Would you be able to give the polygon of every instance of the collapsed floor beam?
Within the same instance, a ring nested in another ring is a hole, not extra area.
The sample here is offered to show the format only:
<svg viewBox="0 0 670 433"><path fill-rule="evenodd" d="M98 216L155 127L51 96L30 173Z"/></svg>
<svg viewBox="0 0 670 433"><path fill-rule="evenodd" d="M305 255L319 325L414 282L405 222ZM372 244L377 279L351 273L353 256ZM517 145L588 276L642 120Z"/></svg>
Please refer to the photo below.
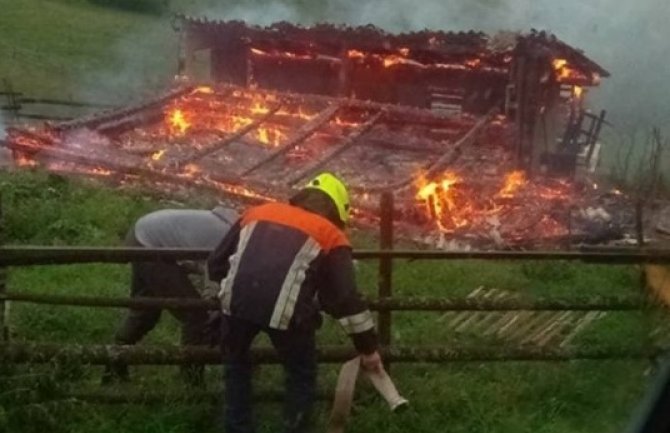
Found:
<svg viewBox="0 0 670 433"><path fill-rule="evenodd" d="M72 121L62 122L52 125L56 130L68 130L85 127L86 128L96 128L104 123L111 122L127 117L132 116L143 111L152 109L160 106L170 101L193 91L193 86L182 86L168 92L154 99L124 108L116 110L100 113L96 113L92 115L76 119Z"/></svg>
<svg viewBox="0 0 670 433"><path fill-rule="evenodd" d="M198 188L204 188L220 194L226 194L245 201L250 204L258 204L268 201L259 194L246 194L238 192L238 186L233 184L226 184L223 179L213 182L208 179L197 179L178 174L173 174L137 165L126 165L110 162L109 158L91 155L83 155L65 148L61 148L53 142L40 146L25 144L14 141L6 141L3 145L12 150L29 154L36 159L51 162L55 160L74 163L91 167L107 169L117 175L130 176L137 176L179 185Z"/></svg>
<svg viewBox="0 0 670 433"><path fill-rule="evenodd" d="M133 346L56 344L44 343L11 343L0 345L0 363L18 364L25 363L52 363L58 359L94 365L105 365L115 361L133 365L176 365L193 363L218 365L224 361L225 357L218 349L196 346L185 347L179 346ZM457 347L437 346L435 347L395 347L382 349L383 358L390 362L419 363L480 362L600 360L607 359L634 360L654 358L663 352L663 347L585 347L572 349L562 348L520 347ZM342 363L357 356L355 349L345 346L319 347L317 357L321 363ZM275 364L281 362L273 348L255 348L252 352L252 358L256 363Z"/></svg>
<svg viewBox="0 0 670 433"><path fill-rule="evenodd" d="M298 145L302 143L318 130L322 126L331 120L341 108L341 105L337 104L327 108L320 113L313 119L307 123L302 127L283 145L242 173L241 176L247 176L260 167L272 161L278 157L288 152Z"/></svg>
<svg viewBox="0 0 670 433"><path fill-rule="evenodd" d="M370 111L382 111L386 112L386 120L391 121L399 120L406 124L418 124L428 126L462 127L462 122L459 118L451 116L445 116L429 109L425 108L416 108L407 106L347 98L339 98L313 94L300 94L274 91L266 89L255 89L252 91L247 88L228 85L220 86L220 90L233 89L241 94L260 95L269 95L280 98L289 98L293 100L292 102L301 101L309 103L322 104L339 104L344 108L349 108Z"/></svg>
<svg viewBox="0 0 670 433"><path fill-rule="evenodd" d="M302 179L312 174L321 168L333 159L345 151L358 142L358 140L378 122L386 112L380 111L370 118L364 123L355 128L353 132L348 135L346 139L317 160L313 162L290 178L286 183L288 185L294 185Z"/></svg>
<svg viewBox="0 0 670 433"><path fill-rule="evenodd" d="M252 131L258 128L263 123L273 116L281 107L281 104L277 104L265 114L244 127L233 133L227 138L208 147L195 152L192 154L178 161L179 166L183 166L192 163L220 150Z"/></svg>

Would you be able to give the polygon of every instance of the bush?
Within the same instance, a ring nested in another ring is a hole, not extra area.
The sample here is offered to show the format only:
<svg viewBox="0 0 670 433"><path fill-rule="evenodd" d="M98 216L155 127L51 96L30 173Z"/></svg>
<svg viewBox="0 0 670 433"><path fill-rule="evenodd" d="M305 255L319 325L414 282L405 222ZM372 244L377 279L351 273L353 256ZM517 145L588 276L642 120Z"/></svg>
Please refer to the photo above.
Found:
<svg viewBox="0 0 670 433"><path fill-rule="evenodd" d="M136 12L156 14L162 14L167 12L169 8L169 0L89 0L91 3L105 7Z"/></svg>

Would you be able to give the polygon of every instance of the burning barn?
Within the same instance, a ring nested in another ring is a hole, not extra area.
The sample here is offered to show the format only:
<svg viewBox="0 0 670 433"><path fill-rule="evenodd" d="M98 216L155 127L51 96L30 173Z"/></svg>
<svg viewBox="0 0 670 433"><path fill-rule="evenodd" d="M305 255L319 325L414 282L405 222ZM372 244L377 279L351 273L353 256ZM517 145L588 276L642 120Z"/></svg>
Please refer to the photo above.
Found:
<svg viewBox="0 0 670 433"><path fill-rule="evenodd" d="M609 74L579 51L545 33L485 35L481 33L422 32L394 35L373 27L351 28L323 25L306 28L284 23L262 28L235 22L222 22L182 17L176 21L182 44L176 88L155 99L133 106L71 121L9 131L8 145L21 165L43 163L53 170L86 171L124 181L151 180L158 185L181 184L217 190L244 201L264 201L286 198L316 172L323 169L340 173L352 187L357 222L362 225L376 218L377 194L385 190L396 193L397 230L406 237L443 245L453 242L481 247L558 245L557 240L604 240L619 236L621 217L607 210L608 205L620 207L620 195L600 192L592 184L575 178L577 169L597 156L597 137L604 116L591 116L582 107L585 91Z"/></svg>

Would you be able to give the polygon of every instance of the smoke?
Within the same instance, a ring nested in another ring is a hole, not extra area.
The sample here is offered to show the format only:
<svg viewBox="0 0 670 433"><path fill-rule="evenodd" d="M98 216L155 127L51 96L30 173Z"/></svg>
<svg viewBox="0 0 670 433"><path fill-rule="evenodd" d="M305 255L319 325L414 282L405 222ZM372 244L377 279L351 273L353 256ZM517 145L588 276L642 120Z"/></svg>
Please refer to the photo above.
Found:
<svg viewBox="0 0 670 433"><path fill-rule="evenodd" d="M532 28L550 31L566 42L580 49L610 72L612 77L604 80L600 89L595 89L591 100L593 106L608 109L610 120L622 128L646 127L653 124L664 126L670 124L670 86L667 82L670 77L670 28L667 24L667 0L639 0L635 2L622 2L614 0L421 0L325 0L314 2L296 0L286 1L253 1L237 2L231 0L191 12L219 19L242 19L251 23L262 24L283 20L309 25L321 20L354 25L373 24L393 32L425 29L462 30L482 30L491 34L501 30L513 30L528 31Z"/></svg>
<svg viewBox="0 0 670 433"><path fill-rule="evenodd" d="M172 29L168 20L157 20L152 22L148 21L145 25L127 32L104 50L105 62L94 69L87 65L79 65L74 75L77 79L76 93L79 99L102 103L122 105L143 100L165 89L177 70L178 35Z"/></svg>

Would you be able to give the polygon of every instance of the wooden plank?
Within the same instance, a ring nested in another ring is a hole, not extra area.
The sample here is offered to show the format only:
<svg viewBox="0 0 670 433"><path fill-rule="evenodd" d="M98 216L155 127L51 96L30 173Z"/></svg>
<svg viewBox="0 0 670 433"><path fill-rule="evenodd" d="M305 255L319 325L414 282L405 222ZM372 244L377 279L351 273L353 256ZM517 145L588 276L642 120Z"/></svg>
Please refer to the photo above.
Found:
<svg viewBox="0 0 670 433"><path fill-rule="evenodd" d="M242 137L257 128L271 117L281 108L281 104L277 104L265 114L248 125L231 134L230 136L225 139L206 148L200 150L178 161L179 166L184 166L199 160L211 154L216 152Z"/></svg>
<svg viewBox="0 0 670 433"><path fill-rule="evenodd" d="M251 167L244 171L241 176L247 176L260 167L272 161L278 157L288 152L311 136L320 128L332 119L341 108L341 104L336 104L330 106L318 114L315 118L311 120L293 134L286 143L271 153L266 157L256 163Z"/></svg>
<svg viewBox="0 0 670 433"><path fill-rule="evenodd" d="M385 111L379 111L364 123L360 125L341 143L319 159L313 162L293 176L287 181L287 185L294 185L303 178L312 174L321 168L333 159L345 151L358 142L358 140L380 120L385 113Z"/></svg>

